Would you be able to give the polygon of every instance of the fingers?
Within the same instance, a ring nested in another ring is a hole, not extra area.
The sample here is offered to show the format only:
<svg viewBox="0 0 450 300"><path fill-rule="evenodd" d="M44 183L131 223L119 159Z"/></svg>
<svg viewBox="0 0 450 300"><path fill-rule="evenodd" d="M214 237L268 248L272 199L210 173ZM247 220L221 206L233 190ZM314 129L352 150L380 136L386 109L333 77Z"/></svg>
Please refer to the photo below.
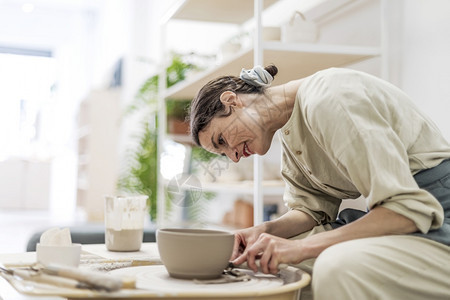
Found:
<svg viewBox="0 0 450 300"><path fill-rule="evenodd" d="M271 258L271 253L268 248L262 255L260 260L260 264L261 272L265 273L266 274L270 273L269 267L268 266L270 262L272 257Z"/></svg>
<svg viewBox="0 0 450 300"><path fill-rule="evenodd" d="M236 266L238 266L242 264L247 261L247 255L244 251L244 253L233 260L232 259L232 263Z"/></svg>
<svg viewBox="0 0 450 300"><path fill-rule="evenodd" d="M236 264L240 264L247 260L247 267L255 272L258 272L258 268L262 272L266 274L277 274L279 271L280 258L281 258L278 248L278 244L282 241L268 234L262 234L256 243L246 249L236 262Z"/></svg>
<svg viewBox="0 0 450 300"><path fill-rule="evenodd" d="M240 265L247 261L247 267L256 273L259 270L266 274L277 274L280 268L279 264L284 261L286 261L283 257L286 253L280 250L284 247L286 247L286 240L264 233L260 234L255 241L250 235L240 232L235 234L235 238L232 255L230 259L234 265Z"/></svg>
<svg viewBox="0 0 450 300"><path fill-rule="evenodd" d="M275 274L279 273L280 269L280 264L278 263L278 259L277 259L274 257L272 257L272 258L269 262L267 266L268 268L268 273Z"/></svg>
<svg viewBox="0 0 450 300"><path fill-rule="evenodd" d="M260 266L261 272L265 273L266 274L276 274L279 272L278 265L278 258L276 254L276 241L272 239L268 239L265 250L260 259Z"/></svg>
<svg viewBox="0 0 450 300"><path fill-rule="evenodd" d="M246 255L247 263L248 268L255 272L255 273L258 272L259 264L256 263L257 258L259 258L261 252L258 247L259 243L256 243L246 251Z"/></svg>
<svg viewBox="0 0 450 300"><path fill-rule="evenodd" d="M232 261L236 259L242 252L241 250L242 248L242 240L240 235L239 234L235 234L234 237L234 242L233 251L230 260Z"/></svg>
<svg viewBox="0 0 450 300"><path fill-rule="evenodd" d="M260 267L260 263L262 267L261 271L268 274L267 262L270 258L271 254L270 239L270 235L266 234L261 234L256 242L245 250L244 254L246 254L247 264L249 268L255 272L257 272ZM264 261L260 262L261 258Z"/></svg>
<svg viewBox="0 0 450 300"><path fill-rule="evenodd" d="M247 262L247 267L255 272L258 272L259 265L259 261L257 264L257 259L259 259L259 255L254 255L253 253L255 248L253 244L252 246L248 246L248 248L246 248L242 254L232 261L233 264L237 266L241 265L246 262Z"/></svg>

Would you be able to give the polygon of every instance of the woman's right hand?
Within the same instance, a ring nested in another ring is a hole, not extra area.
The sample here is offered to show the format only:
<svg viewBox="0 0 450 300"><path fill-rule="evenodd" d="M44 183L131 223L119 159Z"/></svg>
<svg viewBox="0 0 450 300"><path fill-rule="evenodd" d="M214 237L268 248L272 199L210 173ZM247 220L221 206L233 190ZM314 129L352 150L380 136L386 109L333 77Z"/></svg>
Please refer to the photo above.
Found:
<svg viewBox="0 0 450 300"><path fill-rule="evenodd" d="M232 261L238 257L243 254L244 250L254 244L262 233L266 232L266 228L265 223L256 226L247 228L239 230L235 232L233 253L230 260Z"/></svg>

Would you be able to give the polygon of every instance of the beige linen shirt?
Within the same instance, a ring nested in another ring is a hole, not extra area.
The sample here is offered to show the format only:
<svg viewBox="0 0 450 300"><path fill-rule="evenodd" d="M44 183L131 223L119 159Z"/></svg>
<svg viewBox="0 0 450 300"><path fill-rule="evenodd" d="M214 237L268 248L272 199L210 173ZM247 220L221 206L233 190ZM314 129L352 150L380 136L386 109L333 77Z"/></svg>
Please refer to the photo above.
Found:
<svg viewBox="0 0 450 300"><path fill-rule="evenodd" d="M373 76L361 72L345 69L332 68L318 72L305 79L298 90L292 115L287 123L281 129L282 153L282 175L286 183L284 200L289 208L303 211L310 215L320 224L335 221L342 199L365 197L370 209L380 205L412 219L423 234L439 227L443 224L443 209L439 202L428 192L419 188L413 177L419 171L436 166L445 159L450 158L450 146L433 122L421 112L406 94L391 84Z"/></svg>

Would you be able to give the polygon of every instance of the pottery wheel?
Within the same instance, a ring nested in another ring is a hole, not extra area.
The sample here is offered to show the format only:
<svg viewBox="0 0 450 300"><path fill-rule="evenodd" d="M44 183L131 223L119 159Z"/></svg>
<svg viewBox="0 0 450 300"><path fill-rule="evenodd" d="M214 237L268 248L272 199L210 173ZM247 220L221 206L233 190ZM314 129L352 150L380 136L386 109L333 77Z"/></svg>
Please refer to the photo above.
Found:
<svg viewBox="0 0 450 300"><path fill-rule="evenodd" d="M261 273L254 274L252 270L239 269L239 271L245 272L252 278L247 281L220 283L197 283L192 280L172 278L163 265L152 265L146 266L126 268L114 270L108 273L113 275L133 277L136 278L136 288L141 289L158 292L203 292L207 291L214 292L221 292L240 291L244 292L261 291L267 289L272 289L283 285L284 281L280 278L274 275L269 275Z"/></svg>

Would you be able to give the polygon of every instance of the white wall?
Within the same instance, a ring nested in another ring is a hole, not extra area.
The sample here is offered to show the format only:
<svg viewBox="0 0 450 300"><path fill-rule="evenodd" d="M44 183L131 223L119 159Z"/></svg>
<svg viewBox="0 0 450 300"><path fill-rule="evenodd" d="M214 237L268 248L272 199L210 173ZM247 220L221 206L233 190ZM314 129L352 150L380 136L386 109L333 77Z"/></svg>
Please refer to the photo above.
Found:
<svg viewBox="0 0 450 300"><path fill-rule="evenodd" d="M450 141L450 121L448 117L450 106L450 1L444 0L384 0L384 6L377 5L378 0L366 0L360 9L365 10L370 7L370 13L378 13L384 8L382 23L368 24L367 20L371 19L367 11L352 17L360 20L359 25L366 33L365 37L356 35L349 37L355 41L373 40L377 43L386 41L385 53L388 65L385 78L406 92L420 108L434 120L446 138ZM383 73L381 69L377 71L377 65L383 61L378 58L352 66L353 67L383 77ZM382 25L387 27L383 38L373 30ZM348 27L354 26L350 21L341 20L336 23L343 25L347 22ZM343 35L335 32L334 37L340 37Z"/></svg>
<svg viewBox="0 0 450 300"><path fill-rule="evenodd" d="M380 44L386 46L385 53L388 65L385 76L381 68L382 58L377 58L349 66L378 76L383 77L405 91L438 125L446 138L450 141L450 121L448 117L450 106L450 1L444 0L386 0L382 1L374 0L365 0L353 8L335 18L330 18L321 23L321 35L319 43L339 43L374 46ZM385 36L380 35L382 26L386 26ZM383 18L379 18L381 10Z"/></svg>
<svg viewBox="0 0 450 300"><path fill-rule="evenodd" d="M400 30L397 34L400 50L396 58L398 62L398 84L405 92L412 96L414 100L427 114L433 118L447 139L450 140L450 121L449 117L450 107L450 1L444 0L396 0L402 3L402 9L398 14L401 25Z"/></svg>

